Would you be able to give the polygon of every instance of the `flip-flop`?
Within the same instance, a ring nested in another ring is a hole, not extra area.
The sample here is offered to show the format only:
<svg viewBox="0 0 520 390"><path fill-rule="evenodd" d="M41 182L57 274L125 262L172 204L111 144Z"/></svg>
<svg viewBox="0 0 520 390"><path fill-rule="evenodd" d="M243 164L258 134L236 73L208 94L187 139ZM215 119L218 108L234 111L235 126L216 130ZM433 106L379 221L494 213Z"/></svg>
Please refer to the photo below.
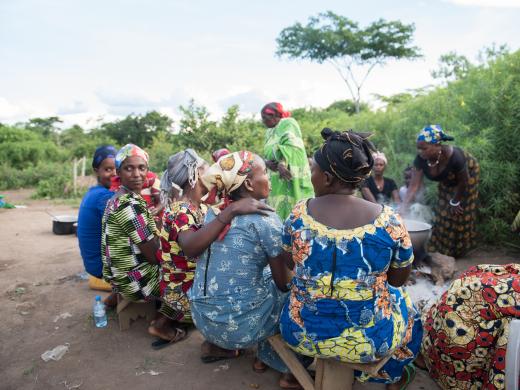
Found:
<svg viewBox="0 0 520 390"><path fill-rule="evenodd" d="M416 369L414 365L412 364L408 364L410 365L405 366L404 371L407 376L406 382L400 387L400 390L406 390L408 386L413 380L415 377L416 373Z"/></svg>
<svg viewBox="0 0 520 390"><path fill-rule="evenodd" d="M255 360L252 365L252 368L254 372L259 373L259 374L264 373L267 371L268 367L267 365L257 358L255 358ZM261 369L259 366L257 365L261 365Z"/></svg>
<svg viewBox="0 0 520 390"><path fill-rule="evenodd" d="M151 343L152 348L156 350L159 350L165 347L181 341L187 337L187 333L184 329L176 328L176 334L174 338L170 339L171 340L161 338L157 338L157 340Z"/></svg>
<svg viewBox="0 0 520 390"><path fill-rule="evenodd" d="M200 358L203 363L211 363L216 362L222 360L232 359L236 358L240 356L241 352L240 350L230 350L231 354L220 354L202 353Z"/></svg>

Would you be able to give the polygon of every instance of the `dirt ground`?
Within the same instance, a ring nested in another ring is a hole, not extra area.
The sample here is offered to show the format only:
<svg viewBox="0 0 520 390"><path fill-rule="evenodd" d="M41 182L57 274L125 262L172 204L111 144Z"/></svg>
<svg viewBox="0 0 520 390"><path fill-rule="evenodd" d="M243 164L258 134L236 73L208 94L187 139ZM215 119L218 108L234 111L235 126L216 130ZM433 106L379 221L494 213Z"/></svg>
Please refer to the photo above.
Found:
<svg viewBox="0 0 520 390"><path fill-rule="evenodd" d="M53 235L50 215L77 214L77 208L46 201L30 200L30 190L3 191L8 203L23 204L28 208L7 210L0 209L0 365L0 389L140 389L190 389L199 390L277 389L278 376L272 369L263 374L254 373L251 369L253 354L249 353L235 360L204 365L199 358L199 348L203 337L196 331L191 331L187 340L158 351L151 349L150 344L153 340L146 332L147 323L142 319L134 322L128 331L120 332L114 314L110 312L108 328L94 328L91 307L97 292L88 289L87 282L77 276L83 269L76 237ZM461 271L471 264L513 262L519 258L518 254L499 249L482 248L456 263ZM70 347L61 360L44 362L39 355L61 344ZM425 372L419 372L410 390L438 388ZM385 386L356 384L355 389L384 389Z"/></svg>

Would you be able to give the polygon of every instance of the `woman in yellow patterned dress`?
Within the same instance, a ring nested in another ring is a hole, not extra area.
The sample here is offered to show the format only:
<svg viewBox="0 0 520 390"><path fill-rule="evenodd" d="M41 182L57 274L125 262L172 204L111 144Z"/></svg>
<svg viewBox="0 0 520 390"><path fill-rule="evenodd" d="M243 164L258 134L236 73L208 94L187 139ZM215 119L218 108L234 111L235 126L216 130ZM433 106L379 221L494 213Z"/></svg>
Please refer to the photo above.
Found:
<svg viewBox="0 0 520 390"><path fill-rule="evenodd" d="M365 135L349 131L340 133L325 128L322 133L326 143L314 154L311 180L317 197L298 203L285 223L282 240L286 251L292 254L295 275L292 282L290 298L282 313L281 332L284 339L298 353L308 356L337 359L345 362L370 363L392 355L375 378L356 371L357 379L386 383L388 389L403 389L414 378L415 370L411 364L418 352L422 335L422 329L419 316L407 293L400 288L408 277L413 259L413 253L410 238L399 216L390 208L355 197L354 191L370 173L373 165L372 147Z"/></svg>

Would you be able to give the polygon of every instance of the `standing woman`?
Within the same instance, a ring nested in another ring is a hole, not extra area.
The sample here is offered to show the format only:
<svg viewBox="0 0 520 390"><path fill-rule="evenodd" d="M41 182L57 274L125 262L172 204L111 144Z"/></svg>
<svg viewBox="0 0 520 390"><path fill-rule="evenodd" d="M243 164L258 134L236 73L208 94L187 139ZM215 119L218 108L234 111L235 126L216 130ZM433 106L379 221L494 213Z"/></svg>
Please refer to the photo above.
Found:
<svg viewBox="0 0 520 390"><path fill-rule="evenodd" d="M404 210L413 201L416 193L423 183L423 175L431 180L439 182L438 189L438 200L435 210L435 215L432 233L428 248L430 252L437 252L454 257L461 257L474 246L476 235L476 217L480 168L475 158L460 148L444 144L443 141L451 141L455 139L445 134L439 125L431 125L424 128L417 137L417 148L418 154L414 162L414 169L411 182L404 205Z"/></svg>
<svg viewBox="0 0 520 390"><path fill-rule="evenodd" d="M273 102L264 106L261 111L262 121L267 128L264 149L264 157L266 165L271 172L270 179L272 188L268 203L275 208L276 212L283 221L290 213L292 208L299 200L313 196L313 191L310 179L310 170L300 128L296 120L290 117L290 112L285 111L280 103Z"/></svg>

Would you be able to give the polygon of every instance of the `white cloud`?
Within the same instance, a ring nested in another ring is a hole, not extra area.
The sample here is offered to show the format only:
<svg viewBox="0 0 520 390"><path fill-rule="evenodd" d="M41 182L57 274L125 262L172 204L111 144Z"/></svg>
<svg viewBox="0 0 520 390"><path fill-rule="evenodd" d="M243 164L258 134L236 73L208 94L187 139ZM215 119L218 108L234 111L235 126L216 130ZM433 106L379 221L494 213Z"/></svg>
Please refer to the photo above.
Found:
<svg viewBox="0 0 520 390"><path fill-rule="evenodd" d="M484 7L501 8L520 8L520 0L443 0L446 2L452 3L457 5L468 6Z"/></svg>

